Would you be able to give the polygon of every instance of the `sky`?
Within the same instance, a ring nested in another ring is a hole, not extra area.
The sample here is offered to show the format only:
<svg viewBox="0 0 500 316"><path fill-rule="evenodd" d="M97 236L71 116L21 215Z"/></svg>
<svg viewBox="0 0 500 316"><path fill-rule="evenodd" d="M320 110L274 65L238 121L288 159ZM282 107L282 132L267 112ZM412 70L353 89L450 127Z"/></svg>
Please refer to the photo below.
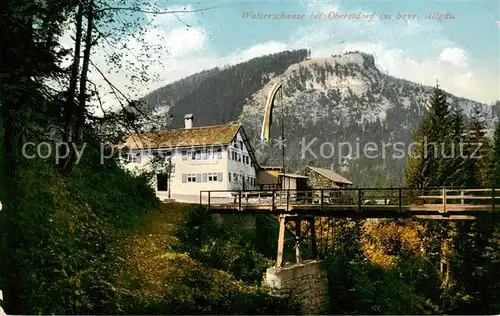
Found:
<svg viewBox="0 0 500 316"><path fill-rule="evenodd" d="M255 57L287 50L305 48L311 50L312 58L325 57L343 52L357 50L374 55L376 64L380 70L393 76L432 86L438 82L443 89L455 95L490 104L500 99L500 1L366 1L343 0L335 1L243 1L234 0L193 2L157 0L155 5L165 11L186 11L181 13L156 15L138 13L132 18L139 18L147 28L146 33L139 33L135 28L123 36L120 41L128 46L122 52L126 63L137 63L144 44L155 48L148 57L140 60L150 66L150 74L155 76L156 80L139 84L128 79L135 73L126 68L112 72L105 58L110 48L104 45L94 53L93 60L112 82L126 94L140 96L172 82L205 69L238 63ZM244 18L245 11L257 14L283 14L304 15L303 19L260 19ZM98 72L91 74L95 81L104 83ZM333 18L340 14L355 14L343 19ZM113 106L112 96L105 96L108 106ZM356 13L362 13L366 18L356 20ZM311 14L322 15L322 19L312 19ZM442 20L436 19L439 15L443 16ZM429 13L437 15L429 18ZM200 9L208 10L189 12Z"/></svg>

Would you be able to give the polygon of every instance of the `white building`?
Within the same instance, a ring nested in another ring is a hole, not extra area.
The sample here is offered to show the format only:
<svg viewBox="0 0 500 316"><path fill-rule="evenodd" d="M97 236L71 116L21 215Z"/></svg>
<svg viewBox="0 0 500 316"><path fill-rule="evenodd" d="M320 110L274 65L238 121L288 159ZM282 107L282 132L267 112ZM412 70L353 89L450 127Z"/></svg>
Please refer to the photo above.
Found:
<svg viewBox="0 0 500 316"><path fill-rule="evenodd" d="M185 118L185 128L129 135L124 145L130 149L125 166L128 170L152 170L151 158L159 155L172 165L170 174L156 174L156 179L152 179L152 184L155 188L158 196L162 199L171 198L181 202L197 203L200 199L200 191L211 190L247 190L256 188L256 173L259 169L252 147L241 125L228 125L197 127L193 127L193 114L187 114ZM212 196L232 196L226 192L212 193Z"/></svg>

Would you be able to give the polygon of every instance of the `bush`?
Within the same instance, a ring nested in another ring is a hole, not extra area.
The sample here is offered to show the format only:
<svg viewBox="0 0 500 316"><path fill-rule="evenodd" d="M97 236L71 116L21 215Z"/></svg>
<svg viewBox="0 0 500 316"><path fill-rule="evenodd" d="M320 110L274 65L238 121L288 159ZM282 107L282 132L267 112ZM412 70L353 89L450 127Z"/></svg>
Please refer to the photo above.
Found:
<svg viewBox="0 0 500 316"><path fill-rule="evenodd" d="M387 269L360 261L349 261L342 252L332 251L327 262L329 285L330 312L336 314L434 314L438 311L437 307L424 298L415 294L411 286L407 284L401 279L397 270L393 269Z"/></svg>

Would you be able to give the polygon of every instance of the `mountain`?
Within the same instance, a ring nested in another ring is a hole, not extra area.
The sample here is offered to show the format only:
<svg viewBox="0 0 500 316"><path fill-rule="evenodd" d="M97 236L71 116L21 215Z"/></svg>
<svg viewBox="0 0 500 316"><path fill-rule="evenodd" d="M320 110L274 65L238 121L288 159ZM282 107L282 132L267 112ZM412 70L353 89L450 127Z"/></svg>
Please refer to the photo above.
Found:
<svg viewBox="0 0 500 316"><path fill-rule="evenodd" d="M426 107L433 88L393 77L378 70L373 56L359 52L354 52L317 59L309 59L310 52L304 49L259 57L237 65L204 71L168 85L149 94L144 99L148 110L166 117L173 117L166 128L182 127L184 114L193 113L197 125L210 125L242 122L250 139L257 140L260 134L265 103L268 93L276 81L283 84L282 99L278 96L275 102L271 134L274 139L280 138L281 122L285 121L284 132L287 146L285 150L285 165L288 171L294 171L306 164L335 169L359 186L396 186L400 184L413 133L426 113ZM491 129L500 114L500 105L488 105L448 94L448 100L452 107L460 107L467 116L477 107L481 108L485 120ZM257 155L262 165L282 165L282 155L277 143L261 149L255 144L258 149Z"/></svg>

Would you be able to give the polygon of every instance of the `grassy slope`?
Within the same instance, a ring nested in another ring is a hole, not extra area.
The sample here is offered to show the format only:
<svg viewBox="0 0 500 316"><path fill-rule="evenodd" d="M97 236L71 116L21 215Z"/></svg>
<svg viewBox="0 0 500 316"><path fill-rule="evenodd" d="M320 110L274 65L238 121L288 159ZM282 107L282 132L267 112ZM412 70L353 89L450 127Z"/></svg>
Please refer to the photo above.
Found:
<svg viewBox="0 0 500 316"><path fill-rule="evenodd" d="M273 314L284 308L283 303L269 296L265 288L257 286L251 286L235 278L230 272L214 268L205 262L196 261L187 253L178 252L174 249L181 243L174 235L176 229L184 218L185 213L192 205L179 203L161 204L159 208L137 223L121 247L119 258L123 263L117 291L134 300L132 309L126 308L128 313L180 313L184 314L197 313L219 314L236 313Z"/></svg>

